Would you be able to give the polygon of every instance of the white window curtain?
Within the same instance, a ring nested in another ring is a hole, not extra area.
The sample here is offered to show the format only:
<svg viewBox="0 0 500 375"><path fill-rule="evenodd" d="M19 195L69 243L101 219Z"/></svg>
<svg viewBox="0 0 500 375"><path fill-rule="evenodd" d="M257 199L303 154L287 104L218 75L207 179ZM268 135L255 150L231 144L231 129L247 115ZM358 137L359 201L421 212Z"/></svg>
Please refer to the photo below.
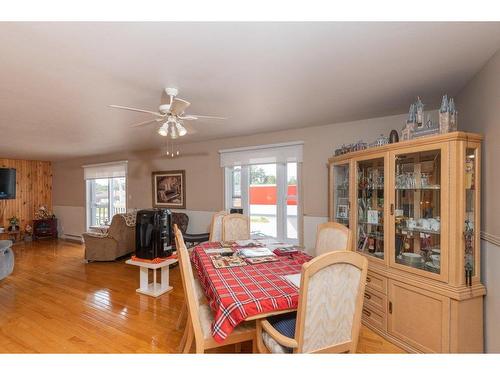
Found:
<svg viewBox="0 0 500 375"><path fill-rule="evenodd" d="M127 177L127 161L116 161L118 162L103 163L99 164L85 165L83 166L84 170L84 179L87 180L97 179L112 178Z"/></svg>
<svg viewBox="0 0 500 375"><path fill-rule="evenodd" d="M248 147L220 150L220 163L221 167L227 167L247 165L294 162L302 163L303 153L303 142L290 142L288 143L272 144L260 146Z"/></svg>

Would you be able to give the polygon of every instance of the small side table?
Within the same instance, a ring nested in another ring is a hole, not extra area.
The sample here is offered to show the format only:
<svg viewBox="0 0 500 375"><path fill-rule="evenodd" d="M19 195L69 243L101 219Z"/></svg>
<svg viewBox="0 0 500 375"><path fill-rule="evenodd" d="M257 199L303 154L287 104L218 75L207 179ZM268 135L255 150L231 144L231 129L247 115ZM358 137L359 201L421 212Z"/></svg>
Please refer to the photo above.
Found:
<svg viewBox="0 0 500 375"><path fill-rule="evenodd" d="M154 297L157 297L173 289L173 287L169 285L169 266L178 262L178 259L169 259L159 263L152 263L136 261L129 259L124 263L140 267L140 287L136 291L140 293ZM153 282L149 284L149 269L153 269ZM160 269L161 275L161 282L157 283L157 269Z"/></svg>

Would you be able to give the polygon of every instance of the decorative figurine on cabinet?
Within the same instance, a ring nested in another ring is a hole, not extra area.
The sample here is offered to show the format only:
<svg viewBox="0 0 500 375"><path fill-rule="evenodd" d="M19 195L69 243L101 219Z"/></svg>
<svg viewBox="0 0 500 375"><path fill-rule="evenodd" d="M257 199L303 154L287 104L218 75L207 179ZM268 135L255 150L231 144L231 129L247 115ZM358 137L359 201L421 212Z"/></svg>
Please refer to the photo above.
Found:
<svg viewBox="0 0 500 375"><path fill-rule="evenodd" d="M420 98L421 97L417 97L417 102L415 103L416 121L418 127L422 126L424 123L424 105Z"/></svg>
<svg viewBox="0 0 500 375"><path fill-rule="evenodd" d="M402 141L411 140L413 137L413 133L415 129L416 125L416 113L415 104L411 104L409 109L408 118L405 125L402 130L401 139Z"/></svg>
<svg viewBox="0 0 500 375"><path fill-rule="evenodd" d="M457 116L458 112L456 110L454 100L452 97L450 100L449 106L449 110L450 116L449 114L450 120L450 131L457 131L458 127L457 126Z"/></svg>
<svg viewBox="0 0 500 375"><path fill-rule="evenodd" d="M432 121L430 114L427 114L427 119L424 124L423 124L415 129L413 136L413 138L418 138L431 135L438 134L439 132L439 126L437 122Z"/></svg>
<svg viewBox="0 0 500 375"><path fill-rule="evenodd" d="M390 133L389 136L389 143L395 143L399 142L399 135L397 131L393 129Z"/></svg>
<svg viewBox="0 0 500 375"><path fill-rule="evenodd" d="M382 133L374 142L370 143L369 147L380 147L385 145L389 143L389 138L384 136Z"/></svg>
<svg viewBox="0 0 500 375"><path fill-rule="evenodd" d="M444 95L442 99L441 106L439 112L439 125L440 133L443 134L448 133L450 128L450 127L449 104L447 95Z"/></svg>
<svg viewBox="0 0 500 375"><path fill-rule="evenodd" d="M448 99L447 95L443 95L441 106L439 112L439 132L442 134L455 131L457 130L457 112L455 106L454 99L452 98Z"/></svg>

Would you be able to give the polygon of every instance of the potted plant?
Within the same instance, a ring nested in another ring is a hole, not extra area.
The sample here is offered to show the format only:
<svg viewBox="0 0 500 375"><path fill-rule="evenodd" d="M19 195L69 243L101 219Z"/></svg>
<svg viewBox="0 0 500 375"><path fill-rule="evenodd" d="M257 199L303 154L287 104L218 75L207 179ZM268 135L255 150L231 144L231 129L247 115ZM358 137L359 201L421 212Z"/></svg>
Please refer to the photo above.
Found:
<svg viewBox="0 0 500 375"><path fill-rule="evenodd" d="M8 219L10 225L8 229L10 231L18 231L19 229L19 219L15 216L12 217Z"/></svg>

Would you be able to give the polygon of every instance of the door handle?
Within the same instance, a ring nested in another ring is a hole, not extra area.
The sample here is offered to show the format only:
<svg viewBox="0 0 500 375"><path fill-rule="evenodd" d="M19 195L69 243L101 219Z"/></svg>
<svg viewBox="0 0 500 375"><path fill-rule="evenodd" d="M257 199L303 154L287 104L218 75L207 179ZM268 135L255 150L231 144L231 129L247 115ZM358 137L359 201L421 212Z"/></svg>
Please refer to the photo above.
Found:
<svg viewBox="0 0 500 375"><path fill-rule="evenodd" d="M393 302L389 301L389 313L392 314L392 303Z"/></svg>
<svg viewBox="0 0 500 375"><path fill-rule="evenodd" d="M369 317L371 316L371 312L366 309L361 310L363 311L363 313Z"/></svg>
<svg viewBox="0 0 500 375"><path fill-rule="evenodd" d="M391 204L390 207L390 214L393 215L394 215L394 204Z"/></svg>
<svg viewBox="0 0 500 375"><path fill-rule="evenodd" d="M366 294L365 292L364 297L369 300L371 299L371 295L367 293Z"/></svg>

